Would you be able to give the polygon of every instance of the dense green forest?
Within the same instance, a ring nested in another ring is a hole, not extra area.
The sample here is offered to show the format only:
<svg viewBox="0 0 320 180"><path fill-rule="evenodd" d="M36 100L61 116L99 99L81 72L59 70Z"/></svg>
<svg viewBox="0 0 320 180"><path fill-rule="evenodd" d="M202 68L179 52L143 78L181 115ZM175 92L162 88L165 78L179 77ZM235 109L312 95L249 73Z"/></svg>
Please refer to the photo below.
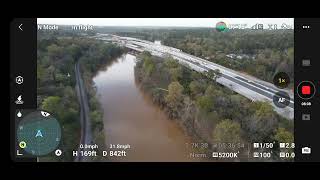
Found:
<svg viewBox="0 0 320 180"><path fill-rule="evenodd" d="M190 135L196 139L211 143L222 142L238 143L267 142L293 142L293 122L283 118L276 113L271 105L265 102L252 102L244 97L239 95L211 80L206 76L191 70L179 64L168 56L164 61L150 55L150 53L145 52L138 56L138 61L135 68L135 77L142 89L152 97L154 103L160 106L168 115L171 119L175 119L185 130Z"/></svg>
<svg viewBox="0 0 320 180"><path fill-rule="evenodd" d="M75 63L79 62L82 75L88 96L90 112L91 126L93 134L93 143L100 145L98 146L104 148L104 138L102 116L102 111L99 103L96 97L96 91L93 85L92 78L99 68L122 54L123 49L111 44L107 44L101 41L78 36L77 34L71 34L67 32L45 33L39 32L37 46L37 80L38 108L46 110L50 112L57 118L61 125L62 129L62 138L60 147L65 154L58 159L60 161L73 161L72 152L78 148L80 140L80 125L79 116L80 112L79 108L79 104L75 88L76 83L74 69ZM44 161L53 161L58 158L53 155L41 159Z"/></svg>
<svg viewBox="0 0 320 180"><path fill-rule="evenodd" d="M191 54L239 71L249 74L261 79L271 82L275 74L281 71L287 73L291 79L293 79L294 41L293 30L248 30L232 30L225 32L218 32L212 28L182 28L178 29L152 29L136 30L135 32L132 30L127 32L123 31L114 33L119 35L139 38L151 41L157 40L161 40L162 44L174 47ZM232 54L241 55L243 58L230 58L225 55Z"/></svg>
<svg viewBox="0 0 320 180"><path fill-rule="evenodd" d="M293 142L293 122L283 118L276 113L270 104L263 102L252 102L244 97L220 85L214 81L219 72L209 72L206 76L182 66L170 57L162 59L152 56L146 52L142 52L137 58L138 60L135 67L135 77L142 89L152 97L154 103L161 107L171 119L177 121L190 136L197 140L210 143L221 142L243 143L262 142ZM62 135L61 148L65 153L58 161L73 161L72 151L77 149L80 141L79 103L75 89L76 82L74 71L74 64L80 62L80 69L86 88L90 110L90 118L92 122L93 142L99 145L99 149L103 149L104 145L103 126L102 118L103 114L96 96L96 92L92 79L98 69L122 54L125 50L117 46L66 31L49 32L38 32L37 70L38 100L38 107L52 113L58 120L62 127ZM186 52L233 69L246 73L267 81L272 82L273 76L280 71L286 72L293 80L293 30L264 31L236 30L225 32L218 32L213 29L206 28L154 29L139 29L135 28L125 29L113 28L105 32L126 36L135 37L151 41L161 40L163 44L181 49ZM230 54L247 55L240 59L226 57ZM50 156L42 159L44 161L56 161L56 156Z"/></svg>

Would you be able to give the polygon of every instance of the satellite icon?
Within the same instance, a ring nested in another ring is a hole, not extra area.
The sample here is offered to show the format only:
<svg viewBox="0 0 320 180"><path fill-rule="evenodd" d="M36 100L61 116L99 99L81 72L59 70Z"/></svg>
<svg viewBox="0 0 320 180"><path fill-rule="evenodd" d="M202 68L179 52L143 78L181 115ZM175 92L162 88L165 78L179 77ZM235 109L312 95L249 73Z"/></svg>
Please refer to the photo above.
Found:
<svg viewBox="0 0 320 180"><path fill-rule="evenodd" d="M41 110L41 115L45 117L48 117L50 114L48 112L42 111Z"/></svg>

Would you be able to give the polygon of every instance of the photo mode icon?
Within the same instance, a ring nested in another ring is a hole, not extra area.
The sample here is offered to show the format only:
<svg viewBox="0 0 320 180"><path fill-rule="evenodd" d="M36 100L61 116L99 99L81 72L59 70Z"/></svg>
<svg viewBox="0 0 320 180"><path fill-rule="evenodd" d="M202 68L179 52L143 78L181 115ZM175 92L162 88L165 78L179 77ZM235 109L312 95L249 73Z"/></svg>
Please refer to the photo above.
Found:
<svg viewBox="0 0 320 180"><path fill-rule="evenodd" d="M302 150L302 154L311 154L311 148L307 147L303 147Z"/></svg>

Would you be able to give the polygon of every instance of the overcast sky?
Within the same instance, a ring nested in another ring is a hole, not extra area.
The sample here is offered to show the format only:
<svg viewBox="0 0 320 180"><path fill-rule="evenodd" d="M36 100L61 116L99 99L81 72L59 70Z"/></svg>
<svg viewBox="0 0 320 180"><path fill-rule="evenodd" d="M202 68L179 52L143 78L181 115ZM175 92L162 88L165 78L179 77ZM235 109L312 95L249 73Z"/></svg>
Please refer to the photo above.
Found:
<svg viewBox="0 0 320 180"><path fill-rule="evenodd" d="M86 24L97 26L162 26L185 27L215 27L216 23L222 21L227 24L248 24L248 26L253 25L257 23L260 23L265 25L270 24L276 24L280 26L284 23L292 26L294 22L293 18L38 18L37 21L38 24L46 24L69 25L80 25L78 24L88 25Z"/></svg>

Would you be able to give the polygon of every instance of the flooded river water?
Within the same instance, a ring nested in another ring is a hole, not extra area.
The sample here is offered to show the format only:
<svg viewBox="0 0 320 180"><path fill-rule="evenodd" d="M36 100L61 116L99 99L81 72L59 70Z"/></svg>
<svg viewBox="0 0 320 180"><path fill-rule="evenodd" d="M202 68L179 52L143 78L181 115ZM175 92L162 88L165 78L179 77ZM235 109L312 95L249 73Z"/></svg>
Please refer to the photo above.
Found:
<svg viewBox="0 0 320 180"><path fill-rule="evenodd" d="M167 118L166 114L149 100L139 88L135 81L134 74L134 68L136 60L135 56L129 54L125 54L113 63L100 70L93 79L97 88L97 95L104 112L104 126L106 143L106 147L109 148L111 144L115 144L130 145L130 149L127 149L126 157L110 158L114 161L191 161L188 157L189 153L186 146L191 140L183 131L176 122Z"/></svg>

